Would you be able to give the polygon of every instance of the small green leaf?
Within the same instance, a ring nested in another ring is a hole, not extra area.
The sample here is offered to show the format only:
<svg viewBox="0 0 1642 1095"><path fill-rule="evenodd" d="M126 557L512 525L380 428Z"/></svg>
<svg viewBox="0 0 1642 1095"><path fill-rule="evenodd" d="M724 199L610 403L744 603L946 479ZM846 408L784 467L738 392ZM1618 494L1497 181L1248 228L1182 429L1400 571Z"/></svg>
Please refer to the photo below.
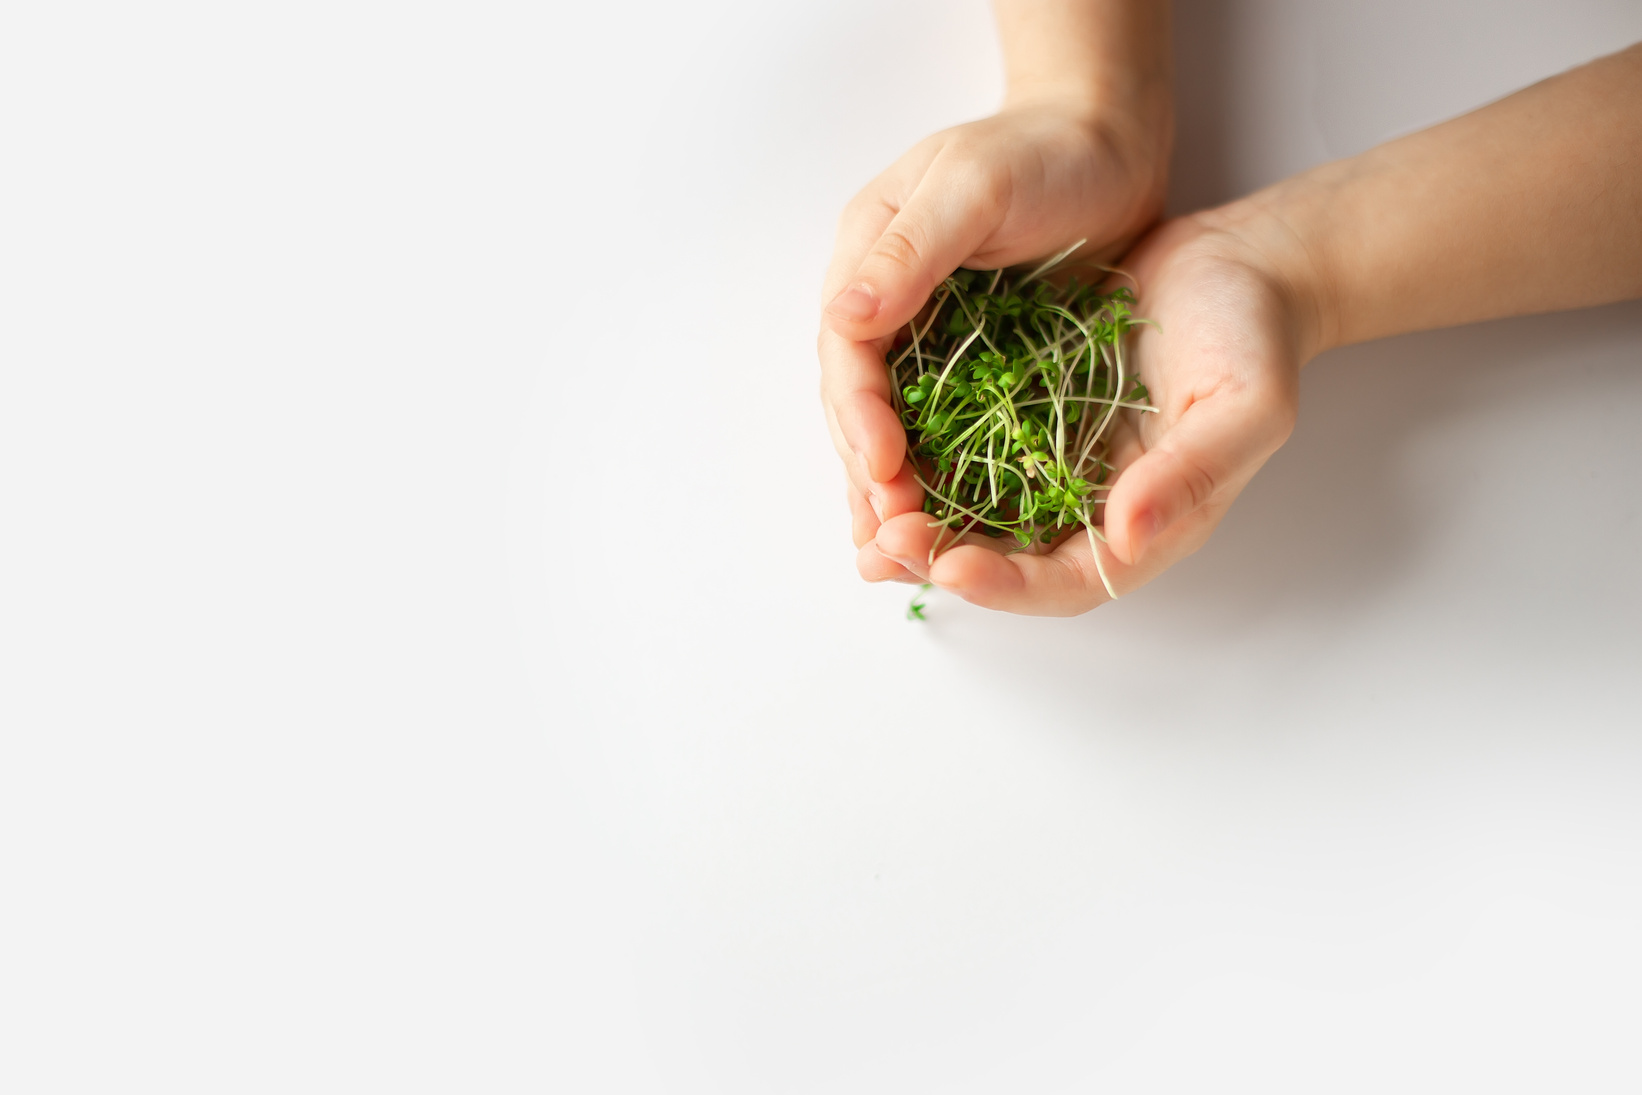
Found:
<svg viewBox="0 0 1642 1095"><path fill-rule="evenodd" d="M933 586L929 583L923 583L908 606L906 616L908 620L927 621L924 612L927 606L923 601L924 596Z"/></svg>

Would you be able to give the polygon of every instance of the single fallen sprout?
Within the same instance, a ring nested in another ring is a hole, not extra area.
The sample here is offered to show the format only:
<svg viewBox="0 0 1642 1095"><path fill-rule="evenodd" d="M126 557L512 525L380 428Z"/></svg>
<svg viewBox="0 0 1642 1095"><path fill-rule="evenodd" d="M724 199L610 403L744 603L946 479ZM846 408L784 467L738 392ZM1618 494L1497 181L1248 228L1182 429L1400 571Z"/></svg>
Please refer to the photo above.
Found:
<svg viewBox="0 0 1642 1095"><path fill-rule="evenodd" d="M1097 570L1109 595L1116 598L1095 541L1104 541L1099 514L1115 470L1107 459L1118 410L1156 411L1126 359L1125 334L1142 320L1129 311L1135 296L1125 287L1104 293L1073 278L1057 285L1045 279L1079 244L1032 270L958 271L937 288L928 306L902 331L887 358L894 407L906 429L915 476L926 495L924 507L937 531L928 561L972 532L1013 539L1011 550L1037 552L1080 525L1089 536ZM922 603L908 613L922 619Z"/></svg>

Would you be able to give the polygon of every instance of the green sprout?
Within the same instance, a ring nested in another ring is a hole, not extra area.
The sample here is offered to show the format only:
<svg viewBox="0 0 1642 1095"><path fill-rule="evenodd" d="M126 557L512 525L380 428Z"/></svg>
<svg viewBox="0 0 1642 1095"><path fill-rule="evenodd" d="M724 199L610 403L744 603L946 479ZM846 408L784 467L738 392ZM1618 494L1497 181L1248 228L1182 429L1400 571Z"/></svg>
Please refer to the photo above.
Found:
<svg viewBox="0 0 1642 1095"><path fill-rule="evenodd" d="M1104 539L1097 516L1116 469L1106 460L1114 421L1121 409L1153 413L1148 391L1128 366L1124 337L1136 324L1148 322L1131 314L1135 296L1123 286L1107 292L1072 278L1058 285L1043 278L1080 246L1082 241L1033 270L957 271L937 289L926 308L901 333L887 359L893 405L907 431L915 478L926 494L924 508L937 532L928 561L972 532L1014 539L1013 550L1037 552L1081 525L1090 538L1097 570L1109 594L1115 598L1095 541ZM922 591L908 608L908 618L923 619Z"/></svg>
<svg viewBox="0 0 1642 1095"><path fill-rule="evenodd" d="M923 600L924 595L932 588L932 583L923 583L909 604L907 610L907 620L927 621L924 612L927 606Z"/></svg>

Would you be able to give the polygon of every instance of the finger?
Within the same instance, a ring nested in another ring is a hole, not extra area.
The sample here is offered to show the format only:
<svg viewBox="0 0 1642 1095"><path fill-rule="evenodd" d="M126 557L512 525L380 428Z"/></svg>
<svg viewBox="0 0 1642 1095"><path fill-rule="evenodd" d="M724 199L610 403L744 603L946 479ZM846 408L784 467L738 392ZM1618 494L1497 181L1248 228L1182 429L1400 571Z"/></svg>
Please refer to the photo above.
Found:
<svg viewBox="0 0 1642 1095"><path fill-rule="evenodd" d="M1112 600L1111 590L1121 596L1139 588L1202 546L1237 495L1235 490L1193 512L1160 535L1142 565L1131 567L1119 560L1109 546L1092 539L1085 528L1072 533L1048 553L1007 552L1012 540L968 542L944 548L931 566L924 566L936 536L928 520L908 515L882 523L875 544L915 574L977 606L1024 615L1073 617Z"/></svg>
<svg viewBox="0 0 1642 1095"><path fill-rule="evenodd" d="M855 547L859 549L873 539L881 522L867 498L851 482L846 489L847 500L851 511L852 527L852 539Z"/></svg>
<svg viewBox="0 0 1642 1095"><path fill-rule="evenodd" d="M922 580L908 571L898 563L883 555L871 542L858 549L857 562L857 569L862 578L871 582L893 581L916 584L921 584Z"/></svg>
<svg viewBox="0 0 1642 1095"><path fill-rule="evenodd" d="M852 198L840 215L835 235L834 249L823 284L823 306L842 291L865 257L917 187L943 145L939 134L916 145Z"/></svg>
<svg viewBox="0 0 1642 1095"><path fill-rule="evenodd" d="M912 467L908 464L888 483L871 485L870 494L851 479L846 486L846 496L852 513L852 535L857 548L874 538L879 525L885 518L921 510L924 496L913 475Z"/></svg>
<svg viewBox="0 0 1642 1095"><path fill-rule="evenodd" d="M883 226L843 288L826 307L828 324L847 338L863 341L891 334L914 316L938 283L974 254L1002 223L1008 206L1008 176L1004 171L942 152L933 162L899 211Z"/></svg>
<svg viewBox="0 0 1642 1095"><path fill-rule="evenodd" d="M880 526L873 542L875 549L923 581L929 580L929 556L935 533L929 526L932 518L920 511L901 514L886 519Z"/></svg>
<svg viewBox="0 0 1642 1095"><path fill-rule="evenodd" d="M1028 615L1067 616L1081 614L1111 599L1105 584L1109 580L1120 593L1143 582L1101 545L1101 567L1096 567L1087 532L1081 529L1053 550L1040 555L1023 552L1005 553L1012 540L978 544L966 543L950 546L951 531L942 535L945 545L931 566L927 561L930 550L936 543L936 533L927 518L919 520L909 515L882 524L875 543L912 572L925 574L932 583L982 607Z"/></svg>
<svg viewBox="0 0 1642 1095"><path fill-rule="evenodd" d="M1233 387L1218 389L1192 403L1151 448L1122 471L1105 506L1105 531L1115 557L1132 566L1141 562L1161 535L1210 503L1235 495L1286 439L1293 425L1292 400L1286 394L1267 388Z"/></svg>
<svg viewBox="0 0 1642 1095"><path fill-rule="evenodd" d="M1111 600L1093 560L1086 533L1045 555L1022 553L1003 555L976 545L963 544L943 553L931 569L932 582L981 607L1027 615L1076 616ZM1115 586L1124 569L1102 544L1102 563Z"/></svg>
<svg viewBox="0 0 1642 1095"><path fill-rule="evenodd" d="M889 381L881 350L871 343L851 341L828 329L823 330L817 347L821 368L821 398L839 455L864 493L869 492L871 483L885 483L894 477L906 458L906 433L890 402Z"/></svg>
<svg viewBox="0 0 1642 1095"><path fill-rule="evenodd" d="M891 176L892 169L852 199L841 214L835 236L834 248L823 283L822 308L842 291L865 257L899 211L901 202L897 196L902 190ZM908 189L916 183L911 179L906 185Z"/></svg>

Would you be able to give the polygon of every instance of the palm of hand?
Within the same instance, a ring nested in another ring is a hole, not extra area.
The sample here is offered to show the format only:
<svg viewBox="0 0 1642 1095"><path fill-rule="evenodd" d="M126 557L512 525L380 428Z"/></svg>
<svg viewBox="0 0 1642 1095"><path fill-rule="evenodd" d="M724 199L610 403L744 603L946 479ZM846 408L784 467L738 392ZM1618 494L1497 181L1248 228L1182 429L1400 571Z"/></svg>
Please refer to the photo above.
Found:
<svg viewBox="0 0 1642 1095"><path fill-rule="evenodd" d="M1294 420L1300 357L1296 306L1262 254L1239 233L1189 218L1162 226L1139 246L1127 263L1141 285L1136 312L1157 322L1136 337L1136 362L1158 413L1127 413L1114 437L1111 458L1120 471L1104 513L1109 547L1101 547L1101 564L1119 594L1136 588L1202 546L1253 474L1287 437ZM935 534L922 512L901 512L878 524L859 501L855 512L859 570L867 579L926 579L979 605L1027 614L1075 615L1109 600L1087 536L1069 536L1045 554L1004 554L995 542L978 537L927 562Z"/></svg>

